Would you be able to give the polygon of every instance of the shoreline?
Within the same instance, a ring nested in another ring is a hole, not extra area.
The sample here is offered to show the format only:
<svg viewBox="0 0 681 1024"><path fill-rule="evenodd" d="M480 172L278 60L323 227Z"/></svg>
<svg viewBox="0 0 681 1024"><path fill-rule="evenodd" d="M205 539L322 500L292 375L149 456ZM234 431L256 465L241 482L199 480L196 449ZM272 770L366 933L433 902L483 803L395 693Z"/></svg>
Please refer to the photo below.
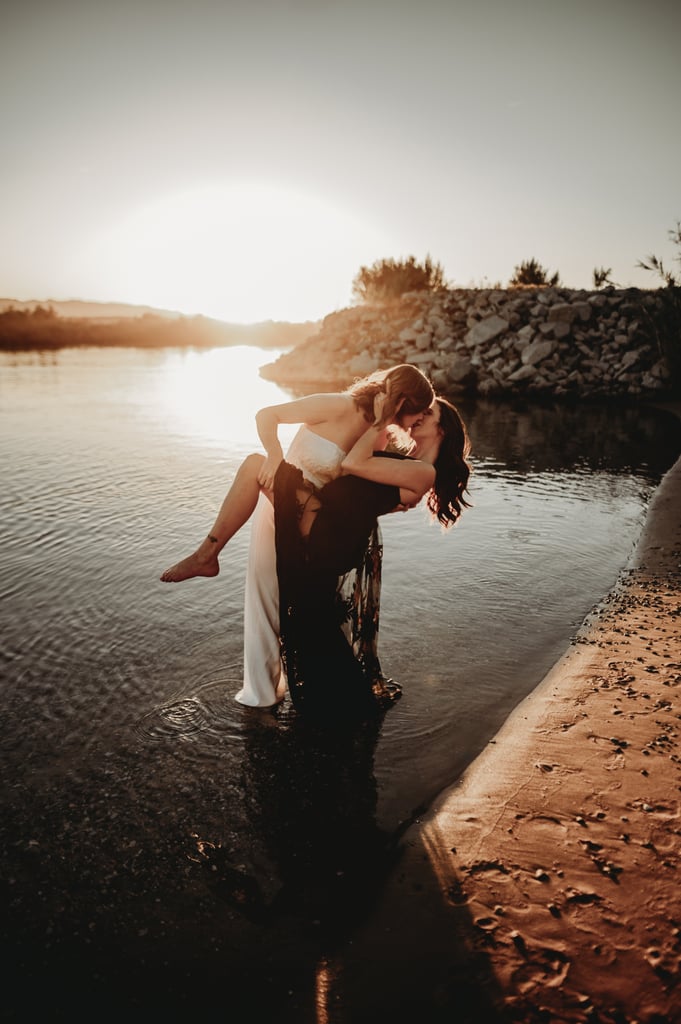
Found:
<svg viewBox="0 0 681 1024"><path fill-rule="evenodd" d="M388 881L372 917L330 963L327 985L337 1003L328 1007L328 1021L347 1020L334 1014L339 1001L349 1009L363 1007L358 1022L381 1012L389 1019L457 1020L457 1024L492 1021L670 1024L681 1019L681 898L678 879L681 859L681 703L676 696L681 680L681 458L664 476L653 497L637 546L613 589L585 620L570 647L535 690L516 707L493 740L464 773L403 836L401 861ZM367 992L366 963L371 962L376 984Z"/></svg>

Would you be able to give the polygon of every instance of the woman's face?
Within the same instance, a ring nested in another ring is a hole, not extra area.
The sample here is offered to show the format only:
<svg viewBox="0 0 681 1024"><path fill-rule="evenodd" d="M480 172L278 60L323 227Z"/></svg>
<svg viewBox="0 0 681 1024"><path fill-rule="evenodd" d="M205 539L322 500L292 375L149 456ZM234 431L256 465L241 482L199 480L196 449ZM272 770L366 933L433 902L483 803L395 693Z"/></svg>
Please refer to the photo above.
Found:
<svg viewBox="0 0 681 1024"><path fill-rule="evenodd" d="M435 400L429 408L415 417L411 417L412 423L409 432L413 440L419 442L420 444L439 437L441 432L439 427L441 413L440 406Z"/></svg>
<svg viewBox="0 0 681 1024"><path fill-rule="evenodd" d="M424 415L424 412L414 413L404 413L400 412L398 415L397 420L398 425L406 431L410 431L414 424L418 423Z"/></svg>

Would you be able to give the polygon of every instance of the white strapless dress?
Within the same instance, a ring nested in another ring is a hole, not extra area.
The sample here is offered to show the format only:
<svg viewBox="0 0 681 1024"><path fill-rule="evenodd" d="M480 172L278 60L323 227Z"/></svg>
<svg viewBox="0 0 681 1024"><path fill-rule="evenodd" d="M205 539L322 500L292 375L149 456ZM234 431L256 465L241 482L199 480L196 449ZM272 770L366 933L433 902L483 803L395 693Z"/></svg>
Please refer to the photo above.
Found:
<svg viewBox="0 0 681 1024"><path fill-rule="evenodd" d="M276 568L274 510L270 500L261 494L253 517L246 577L244 617L244 678L242 688L234 698L245 706L266 707L275 704L282 699L286 685L286 678L281 664L279 640L279 598ZM340 474L341 463L346 453L334 443L316 434L308 427L302 426L293 439L285 457L287 461L301 469L305 477L318 488Z"/></svg>

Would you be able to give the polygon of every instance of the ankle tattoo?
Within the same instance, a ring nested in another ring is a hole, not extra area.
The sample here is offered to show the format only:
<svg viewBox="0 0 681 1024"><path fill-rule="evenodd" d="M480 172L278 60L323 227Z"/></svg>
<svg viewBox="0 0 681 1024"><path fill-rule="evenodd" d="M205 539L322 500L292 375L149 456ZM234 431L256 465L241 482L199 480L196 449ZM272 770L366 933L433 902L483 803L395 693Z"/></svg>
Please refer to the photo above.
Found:
<svg viewBox="0 0 681 1024"><path fill-rule="evenodd" d="M218 538L213 535L208 535L208 539L213 543L217 544L219 542Z"/></svg>

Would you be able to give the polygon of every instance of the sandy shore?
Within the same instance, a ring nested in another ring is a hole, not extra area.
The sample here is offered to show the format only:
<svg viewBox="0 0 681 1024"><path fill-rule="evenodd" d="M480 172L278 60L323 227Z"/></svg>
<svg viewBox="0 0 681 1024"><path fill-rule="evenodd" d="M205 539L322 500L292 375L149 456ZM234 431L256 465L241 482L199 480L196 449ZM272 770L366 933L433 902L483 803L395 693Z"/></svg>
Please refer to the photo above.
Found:
<svg viewBox="0 0 681 1024"><path fill-rule="evenodd" d="M377 913L333 961L319 983L324 1009L321 1021L405 1020L467 1022L503 1021L668 1024L681 1021L681 685L681 459L664 478L653 499L637 549L616 587L588 618L565 656L515 712L470 769L405 836L402 860L381 898Z"/></svg>

